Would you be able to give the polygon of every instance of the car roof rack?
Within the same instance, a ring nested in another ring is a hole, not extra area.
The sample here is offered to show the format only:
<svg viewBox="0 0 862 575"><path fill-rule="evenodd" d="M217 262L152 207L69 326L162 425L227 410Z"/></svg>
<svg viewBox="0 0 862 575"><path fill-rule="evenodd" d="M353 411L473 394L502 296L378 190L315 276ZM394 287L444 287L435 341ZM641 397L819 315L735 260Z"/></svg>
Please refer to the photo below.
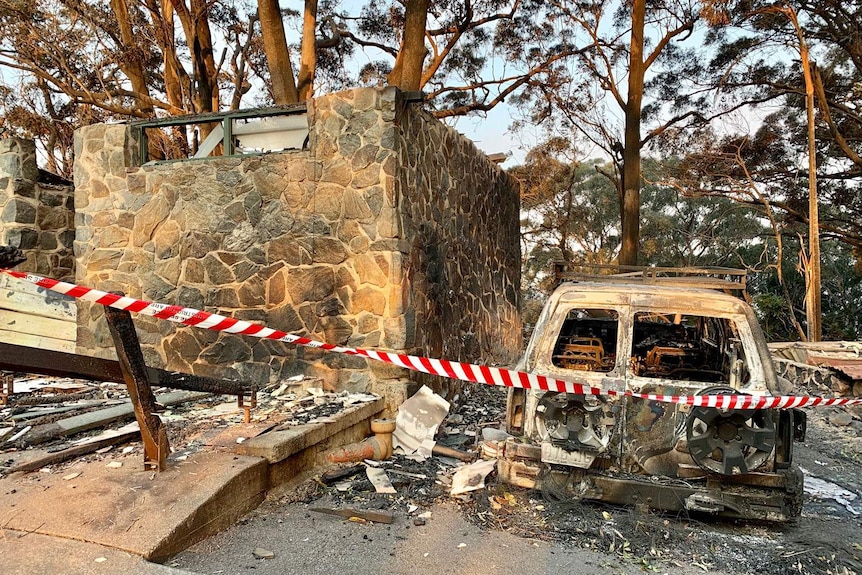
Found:
<svg viewBox="0 0 862 575"><path fill-rule="evenodd" d="M570 281L658 285L719 290L737 295L738 291L747 299L746 286L747 270L721 267L680 267L627 266L603 264L576 264L565 262L553 262L553 271L555 284Z"/></svg>

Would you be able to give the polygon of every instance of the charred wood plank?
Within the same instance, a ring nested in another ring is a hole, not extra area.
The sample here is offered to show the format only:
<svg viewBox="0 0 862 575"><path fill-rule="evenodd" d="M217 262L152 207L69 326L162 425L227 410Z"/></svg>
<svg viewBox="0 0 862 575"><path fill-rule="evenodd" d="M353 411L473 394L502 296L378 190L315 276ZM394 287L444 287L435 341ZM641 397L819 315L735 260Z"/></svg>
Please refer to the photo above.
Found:
<svg viewBox="0 0 862 575"><path fill-rule="evenodd" d="M49 396L26 396L22 397L24 393L14 396L10 396L9 404L17 408L22 408L28 406L41 406L71 402L92 397L98 392L97 387L89 390L77 393Z"/></svg>
<svg viewBox="0 0 862 575"><path fill-rule="evenodd" d="M389 524L393 522L394 516L393 512L386 510L371 510L351 508L339 508L315 507L309 509L315 512L333 515L349 519L355 517L367 521Z"/></svg>
<svg viewBox="0 0 862 575"><path fill-rule="evenodd" d="M435 444L432 449L432 454L440 456L453 458L467 462L471 462L476 459L476 454L467 452L439 444Z"/></svg>
<svg viewBox="0 0 862 575"><path fill-rule="evenodd" d="M321 475L321 481L327 485L331 485L337 482L356 475L361 471L365 471L365 465L360 463L346 468L335 469L325 472Z"/></svg>
<svg viewBox="0 0 862 575"><path fill-rule="evenodd" d="M46 466L64 462L79 456L89 454L105 447L119 445L136 439L139 435L139 430L134 430L117 435L92 441L87 443L62 450L31 461L20 463L8 469L8 473L33 471Z"/></svg>
<svg viewBox="0 0 862 575"><path fill-rule="evenodd" d="M52 423L34 427L22 440L24 445L36 445L44 442L101 427L117 422L129 420L134 414L133 406L128 403L59 420ZM156 396L156 402L161 405L168 406L176 404L205 398L209 394L180 391Z"/></svg>
<svg viewBox="0 0 862 575"><path fill-rule="evenodd" d="M120 366L134 410L135 416L139 426L144 448L144 466L161 471L165 469L167 456L169 452L169 444L166 429L160 418L155 414L156 404L147 374L146 366L130 312L104 306L105 315L115 346Z"/></svg>
<svg viewBox="0 0 862 575"><path fill-rule="evenodd" d="M22 346L0 342L0 370L84 379L91 381L125 383L118 361ZM197 376L147 367L146 372L151 385L183 390L232 395L248 395L256 392L257 386L240 382Z"/></svg>

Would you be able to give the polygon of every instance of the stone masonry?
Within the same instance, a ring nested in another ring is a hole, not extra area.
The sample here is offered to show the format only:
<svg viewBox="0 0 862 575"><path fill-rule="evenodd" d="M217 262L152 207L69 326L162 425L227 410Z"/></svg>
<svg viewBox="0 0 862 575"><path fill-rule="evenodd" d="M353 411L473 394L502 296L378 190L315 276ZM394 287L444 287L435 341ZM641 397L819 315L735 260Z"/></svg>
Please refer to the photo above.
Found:
<svg viewBox="0 0 862 575"><path fill-rule="evenodd" d="M27 261L19 265L17 269L65 280L73 278L74 272L73 244L75 235L74 222L74 199L72 186L58 177L39 170L37 166L35 143L31 140L10 138L0 140L0 245L9 245L20 248L27 257Z"/></svg>
<svg viewBox="0 0 862 575"><path fill-rule="evenodd" d="M165 303L205 309L336 344L383 349L492 364L512 364L520 354L518 198L513 182L466 139L402 98L395 88L364 88L318 98L308 104L309 138L308 149L259 155L137 165L135 128L127 125L94 125L77 130L75 142L76 280L83 285ZM388 398L390 411L422 380L415 373L369 360L284 344L184 327L143 316L134 317L147 363L168 369L265 384L298 374L320 378L329 389L378 392ZM78 352L109 357L114 353L101 308L80 305ZM435 377L432 386L451 395L459 389Z"/></svg>
<svg viewBox="0 0 862 575"><path fill-rule="evenodd" d="M402 237L410 241L405 270L410 288L410 308L420 329L408 329L406 333L415 333L416 342L406 342L421 354L461 361L482 361L513 365L520 356L522 340L518 303L520 290L519 209L518 192L509 177L475 148L473 143L415 106L407 106L400 118L398 131L400 152L396 186L399 191L399 206L404 228ZM419 376L416 380L432 386L442 386L453 397L460 386L433 376Z"/></svg>

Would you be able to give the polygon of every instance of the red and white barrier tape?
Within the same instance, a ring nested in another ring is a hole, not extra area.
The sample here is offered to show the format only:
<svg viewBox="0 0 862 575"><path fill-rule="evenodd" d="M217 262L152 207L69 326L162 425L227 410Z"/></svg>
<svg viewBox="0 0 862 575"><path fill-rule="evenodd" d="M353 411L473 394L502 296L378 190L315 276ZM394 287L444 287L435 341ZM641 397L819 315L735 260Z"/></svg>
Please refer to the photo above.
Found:
<svg viewBox="0 0 862 575"><path fill-rule="evenodd" d="M625 396L658 402L727 409L761 409L857 405L862 404L862 399L792 396L716 395L672 396L603 390L595 387L550 377L494 367L374 350L338 346L287 333L256 324L182 306L169 305L130 298L14 270L0 269L2 273L78 299L150 316L186 325L234 334L245 335L323 349L333 352L364 357L416 371L474 383L590 395Z"/></svg>

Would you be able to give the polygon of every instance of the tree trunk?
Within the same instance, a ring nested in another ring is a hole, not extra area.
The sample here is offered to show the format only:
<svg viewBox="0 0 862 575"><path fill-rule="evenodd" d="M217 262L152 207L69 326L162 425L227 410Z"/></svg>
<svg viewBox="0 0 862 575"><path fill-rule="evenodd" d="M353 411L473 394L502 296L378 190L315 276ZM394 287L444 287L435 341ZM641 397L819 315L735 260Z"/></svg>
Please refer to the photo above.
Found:
<svg viewBox="0 0 862 575"><path fill-rule="evenodd" d="M625 108L625 123L621 206L621 248L619 258L619 265L638 265L640 210L641 160L641 117L645 70L644 52L644 37L646 0L634 0L632 4L632 24L627 102Z"/></svg>
<svg viewBox="0 0 862 575"><path fill-rule="evenodd" d="M165 46L163 50L164 72L166 94L169 102L174 105L181 108L185 108L182 86L178 70L179 66L175 48L176 44L175 37L173 12L170 8L169 4L169 0L162 0L162 8L163 12L165 37Z"/></svg>
<svg viewBox="0 0 862 575"><path fill-rule="evenodd" d="M207 11L207 0L191 0L191 8L187 7L183 0L169 0L180 20L189 46L195 83L193 88L195 109L196 114L217 111L219 107L217 77L217 72L215 64Z"/></svg>
<svg viewBox="0 0 862 575"><path fill-rule="evenodd" d="M129 79L133 91L142 97L137 106L143 113L149 116L154 116L154 109L149 100L150 96L144 70L142 52L138 46L133 30L126 0L110 0L110 6L117 21L124 50L124 54L119 63L120 67Z"/></svg>
<svg viewBox="0 0 862 575"><path fill-rule="evenodd" d="M163 75L165 87L165 93L168 102L178 110L172 113L188 110L190 102L185 101L184 95L189 91L184 91L180 73L182 69L176 53L176 42L174 28L174 10L170 0L147 0L146 4L149 12L156 41L163 56Z"/></svg>
<svg viewBox="0 0 862 575"><path fill-rule="evenodd" d="M280 8L277 0L258 0L258 12L261 28L264 50L270 73L274 100L276 105L283 105L299 102L299 97L290 61L289 51L286 39Z"/></svg>
<svg viewBox="0 0 862 575"><path fill-rule="evenodd" d="M795 28L799 39L801 62L805 81L808 149L809 191L809 258L805 268L806 288L806 317L808 342L822 341L820 248L819 237L819 216L816 167L816 143L814 109L815 105L814 95L815 91L812 73L812 68L814 64L810 62L808 48L794 10L787 6L787 13Z"/></svg>
<svg viewBox="0 0 862 575"><path fill-rule="evenodd" d="M206 81L202 91L202 99L209 98L209 105L206 111L218 111L220 107L218 80L217 82L218 71L216 67L208 15L209 0L191 0L192 13L195 19L195 50L198 54L198 59L203 62L204 77Z"/></svg>
<svg viewBox="0 0 862 575"><path fill-rule="evenodd" d="M427 52L425 40L427 15L431 0L407 0L406 4L405 21L401 45L394 67L388 78L388 83L406 91L413 91L422 89L422 74L424 62Z"/></svg>
<svg viewBox="0 0 862 575"><path fill-rule="evenodd" d="M316 66L316 32L318 0L305 0L301 48L301 57L298 78L298 96L300 101L305 101L311 98L313 94L314 77Z"/></svg>

